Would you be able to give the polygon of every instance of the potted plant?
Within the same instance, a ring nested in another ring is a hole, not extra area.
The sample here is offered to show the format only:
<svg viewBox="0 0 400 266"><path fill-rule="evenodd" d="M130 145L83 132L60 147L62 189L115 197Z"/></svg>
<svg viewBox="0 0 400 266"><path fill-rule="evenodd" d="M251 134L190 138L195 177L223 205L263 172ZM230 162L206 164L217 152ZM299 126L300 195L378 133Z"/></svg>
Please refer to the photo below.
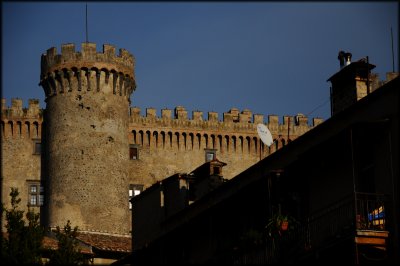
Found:
<svg viewBox="0 0 400 266"><path fill-rule="evenodd" d="M277 234L280 235L284 232L289 230L295 222L294 218L288 215L284 215L280 213L276 213L269 219L267 224L266 226L267 232L269 236L272 236Z"/></svg>

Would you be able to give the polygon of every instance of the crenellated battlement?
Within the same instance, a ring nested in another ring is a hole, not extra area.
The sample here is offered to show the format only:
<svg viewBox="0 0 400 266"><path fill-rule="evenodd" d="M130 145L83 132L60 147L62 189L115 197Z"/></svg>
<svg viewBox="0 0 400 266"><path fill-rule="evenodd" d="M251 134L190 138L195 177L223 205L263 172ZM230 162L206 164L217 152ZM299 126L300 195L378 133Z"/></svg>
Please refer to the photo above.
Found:
<svg viewBox="0 0 400 266"><path fill-rule="evenodd" d="M1 101L1 127L0 131L3 139L24 137L37 139L41 137L42 126L43 120L43 109L40 108L39 101L38 99L29 99L28 104L28 108L24 108L22 99L16 98L12 98L11 103L11 107L7 107L6 99L2 98Z"/></svg>
<svg viewBox="0 0 400 266"><path fill-rule="evenodd" d="M80 52L75 51L75 45L70 43L61 45L61 54L58 54L55 47L50 48L41 58L41 68L40 83L43 87L47 98L62 93L77 91L103 91L118 95L129 97L136 87L134 68L135 61L133 56L126 49L119 49L119 54L115 55L115 46L104 44L102 53L96 51L96 43L82 43Z"/></svg>
<svg viewBox="0 0 400 266"><path fill-rule="evenodd" d="M146 127L163 128L194 130L230 131L232 132L236 131L241 132L248 131L255 132L257 124L264 123L264 115L260 114L253 114L250 110L246 109L240 112L238 108L232 108L227 112L223 113L223 119L219 120L217 112L208 112L208 119L203 119L203 112L198 110L192 111L192 118L189 119L187 110L181 106L177 106L174 110L166 109L161 109L161 117L156 116L157 110L154 108L146 108L146 112L144 116L141 115L141 111L139 107L130 107L130 126L133 127L141 126ZM313 118L310 125L308 119L304 114L299 114L295 116L283 116L283 123L279 123L279 117L276 115L268 115L268 122L266 123L272 134L279 135L287 135L289 129L289 134L300 135L323 122L322 118Z"/></svg>
<svg viewBox="0 0 400 266"><path fill-rule="evenodd" d="M18 120L25 119L42 120L43 113L43 109L40 108L39 99L28 99L28 108L23 108L23 100L19 98L12 98L11 103L11 107L7 107L6 99L2 98L1 101L1 120Z"/></svg>

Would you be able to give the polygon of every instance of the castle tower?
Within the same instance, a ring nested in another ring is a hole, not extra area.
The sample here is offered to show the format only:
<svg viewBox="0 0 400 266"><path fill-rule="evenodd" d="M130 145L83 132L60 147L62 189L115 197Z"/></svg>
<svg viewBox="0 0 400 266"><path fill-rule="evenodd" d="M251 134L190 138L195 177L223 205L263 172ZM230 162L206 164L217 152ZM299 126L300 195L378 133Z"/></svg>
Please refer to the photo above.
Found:
<svg viewBox="0 0 400 266"><path fill-rule="evenodd" d="M56 48L50 48L41 58L41 69L40 84L45 92L46 100L44 146L46 165L44 172L47 192L46 203L48 207L47 222L49 227L62 226L69 220L81 230L98 231L120 234L128 234L130 230L130 219L128 191L127 163L129 158L128 127L128 113L131 94L136 87L134 72L134 58L126 49L119 49L119 55L115 55L115 46L103 45L103 53L96 52L96 43L82 43L80 52L76 52L74 44L64 44L61 48L61 54L57 54Z"/></svg>

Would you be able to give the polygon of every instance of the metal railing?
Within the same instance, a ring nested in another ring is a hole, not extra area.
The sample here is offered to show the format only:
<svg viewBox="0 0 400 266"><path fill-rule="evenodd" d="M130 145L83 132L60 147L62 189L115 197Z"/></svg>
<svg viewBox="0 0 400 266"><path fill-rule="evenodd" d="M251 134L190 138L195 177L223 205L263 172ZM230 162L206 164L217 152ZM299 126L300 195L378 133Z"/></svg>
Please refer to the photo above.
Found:
<svg viewBox="0 0 400 266"><path fill-rule="evenodd" d="M330 245L341 239L354 236L357 230L370 230L379 231L386 230L386 208L388 201L386 196L382 194L356 192L356 193L344 198L321 211L314 214L304 221L299 222L295 229L290 234L284 235L272 245L272 241L266 241L263 245L244 253L234 255L234 264L264 264L275 263L282 259L284 253L293 256L301 256L308 252Z"/></svg>

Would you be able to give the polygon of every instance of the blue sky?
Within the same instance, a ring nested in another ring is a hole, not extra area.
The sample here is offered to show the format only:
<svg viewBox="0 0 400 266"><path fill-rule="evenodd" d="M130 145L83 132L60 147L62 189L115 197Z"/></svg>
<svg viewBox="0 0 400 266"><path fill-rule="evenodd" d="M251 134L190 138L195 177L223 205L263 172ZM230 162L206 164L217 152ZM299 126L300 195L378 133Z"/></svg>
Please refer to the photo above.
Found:
<svg viewBox="0 0 400 266"><path fill-rule="evenodd" d="M393 28L394 42L395 70L399 71L398 29L399 19L397 2L373 2L146 2L88 2L89 41L97 44L97 50L102 51L102 44L112 44L118 48L125 48L135 56L137 88L131 98L132 106L139 106L144 114L147 107L155 107L159 116L163 108L173 109L177 106L184 106L190 113L195 110L203 111L205 120L209 111L218 112L221 120L223 113L234 107L240 110L249 109L255 114L263 114L266 123L268 113L280 116L302 114L326 119L330 118L329 91L330 83L326 80L339 70L338 51L342 50L353 53L353 62L369 55L370 63L377 65L374 71L384 80L386 72L392 71L392 61L390 28ZM85 2L2 2L2 97L7 99L7 105L11 104L11 98L23 98L25 106L30 98L41 99L41 106L45 107L43 89L38 86L40 71L40 55L53 46L60 50L61 44L73 42L80 51L80 44L85 41Z"/></svg>

